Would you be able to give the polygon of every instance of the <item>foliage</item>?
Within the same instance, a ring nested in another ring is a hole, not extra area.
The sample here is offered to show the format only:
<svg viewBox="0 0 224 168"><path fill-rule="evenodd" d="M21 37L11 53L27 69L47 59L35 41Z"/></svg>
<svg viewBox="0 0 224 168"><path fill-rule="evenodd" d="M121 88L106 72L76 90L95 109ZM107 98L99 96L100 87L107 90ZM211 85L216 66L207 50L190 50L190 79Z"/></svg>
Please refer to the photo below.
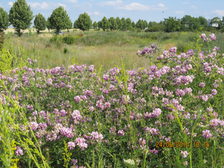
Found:
<svg viewBox="0 0 224 168"><path fill-rule="evenodd" d="M172 17L168 17L170 18L165 19L163 23L164 25L164 31L167 32L172 32L179 31L181 29L181 25L180 20Z"/></svg>
<svg viewBox="0 0 224 168"><path fill-rule="evenodd" d="M63 7L59 7L55 9L52 13L49 19L49 22L50 26L48 26L52 29L56 29L56 33L59 34L62 29L68 29L66 28L70 27L70 23L71 23L70 19L66 11Z"/></svg>
<svg viewBox="0 0 224 168"><path fill-rule="evenodd" d="M16 30L16 31L20 37L22 34L21 30L24 30L30 27L32 19L33 19L32 12L30 8L26 2L25 0L17 0L17 1L13 3L13 5L10 10L9 13L9 20L10 22Z"/></svg>
<svg viewBox="0 0 224 168"><path fill-rule="evenodd" d="M84 14L80 14L79 17L75 23L75 27L80 29L81 30L86 31L90 29L92 25L92 21L90 17L87 13L82 13Z"/></svg>
<svg viewBox="0 0 224 168"><path fill-rule="evenodd" d="M37 29L37 33L39 34L41 30L45 30L46 28L47 23L43 15L42 14L38 14L35 18L34 23L35 28Z"/></svg>
<svg viewBox="0 0 224 168"><path fill-rule="evenodd" d="M9 22L8 14L5 10L4 12L4 9L0 7L0 32L7 29L8 28Z"/></svg>

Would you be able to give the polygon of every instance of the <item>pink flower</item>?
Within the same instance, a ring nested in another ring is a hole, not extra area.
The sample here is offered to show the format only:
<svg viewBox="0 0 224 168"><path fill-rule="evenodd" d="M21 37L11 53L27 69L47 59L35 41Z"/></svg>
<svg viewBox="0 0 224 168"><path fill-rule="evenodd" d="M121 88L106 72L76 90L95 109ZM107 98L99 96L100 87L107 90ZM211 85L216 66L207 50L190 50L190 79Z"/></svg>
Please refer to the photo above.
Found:
<svg viewBox="0 0 224 168"><path fill-rule="evenodd" d="M22 148L18 146L16 148L15 154L18 156L22 156L24 154Z"/></svg>
<svg viewBox="0 0 224 168"><path fill-rule="evenodd" d="M97 132L93 132L90 134L91 138L92 139L97 141L101 141L103 139L103 135Z"/></svg>
<svg viewBox="0 0 224 168"><path fill-rule="evenodd" d="M75 144L74 142L68 142L68 147L70 150L74 149L76 145Z"/></svg>
<svg viewBox="0 0 224 168"><path fill-rule="evenodd" d="M215 41L216 39L216 35L213 33L209 35L209 37L211 41Z"/></svg>
<svg viewBox="0 0 224 168"><path fill-rule="evenodd" d="M87 144L85 139L83 138L76 138L75 143L83 150L88 147L88 144Z"/></svg>
<svg viewBox="0 0 224 168"><path fill-rule="evenodd" d="M212 137L212 135L210 131L211 130L206 130L202 131L202 136L206 138L207 138L207 139Z"/></svg>
<svg viewBox="0 0 224 168"><path fill-rule="evenodd" d="M118 130L118 135L123 136L124 136L125 132L122 130Z"/></svg>

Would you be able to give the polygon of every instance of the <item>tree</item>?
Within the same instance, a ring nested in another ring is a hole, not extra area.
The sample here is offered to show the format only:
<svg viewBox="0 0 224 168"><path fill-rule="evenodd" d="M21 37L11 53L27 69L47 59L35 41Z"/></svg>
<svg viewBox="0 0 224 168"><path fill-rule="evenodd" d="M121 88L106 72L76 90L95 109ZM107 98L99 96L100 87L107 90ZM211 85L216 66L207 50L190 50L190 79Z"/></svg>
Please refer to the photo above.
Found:
<svg viewBox="0 0 224 168"><path fill-rule="evenodd" d="M181 27L181 23L180 20L173 17L170 17L168 18L163 21L164 27L165 32L172 32L179 31Z"/></svg>
<svg viewBox="0 0 224 168"><path fill-rule="evenodd" d="M5 9L1 8L0 9L0 32L1 32L7 29L9 24L9 20L7 12L3 10Z"/></svg>
<svg viewBox="0 0 224 168"><path fill-rule="evenodd" d="M121 20L119 17L116 17L116 19L117 29L120 30L122 29L122 25Z"/></svg>
<svg viewBox="0 0 224 168"><path fill-rule="evenodd" d="M69 17L66 11L63 7L59 7L55 9L52 13L49 19L50 26L52 29L56 29L56 33L59 34L59 32L63 29L67 29L68 27L68 23L71 22Z"/></svg>
<svg viewBox="0 0 224 168"><path fill-rule="evenodd" d="M136 26L137 29L144 30L148 27L148 25L147 21L143 20L142 21L141 19L137 21Z"/></svg>
<svg viewBox="0 0 224 168"><path fill-rule="evenodd" d="M10 8L9 16L9 20L10 22L16 30L16 31L20 37L22 35L21 30L24 30L30 27L33 16L32 16L33 14L30 8L27 4L25 0L17 0L13 5L11 9Z"/></svg>
<svg viewBox="0 0 224 168"><path fill-rule="evenodd" d="M117 26L116 19L114 17L110 17L108 21L109 21L109 26L110 30L117 30L118 28L118 24Z"/></svg>
<svg viewBox="0 0 224 168"><path fill-rule="evenodd" d="M95 21L92 26L93 26L93 29L96 30L98 29L98 23Z"/></svg>
<svg viewBox="0 0 224 168"><path fill-rule="evenodd" d="M132 22L130 18L126 18L125 23L126 21L126 30L131 30L132 28Z"/></svg>
<svg viewBox="0 0 224 168"><path fill-rule="evenodd" d="M37 33L39 34L41 30L45 30L47 25L47 22L42 14L38 14L35 18L34 23L35 28L37 29Z"/></svg>
<svg viewBox="0 0 224 168"><path fill-rule="evenodd" d="M163 31L163 25L161 23L153 22L149 22L148 27L149 28L145 31L150 32L154 32Z"/></svg>
<svg viewBox="0 0 224 168"><path fill-rule="evenodd" d="M109 29L109 23L107 18L105 17L103 17L102 21L101 19L101 24L100 25L103 30L104 31L108 29Z"/></svg>
<svg viewBox="0 0 224 168"><path fill-rule="evenodd" d="M75 24L76 24L77 28L81 29L81 30L85 31L90 29L92 25L92 21L90 17L87 13L82 13L84 14L80 14L78 19L77 20Z"/></svg>
<svg viewBox="0 0 224 168"><path fill-rule="evenodd" d="M222 24L222 22L220 18L219 17L215 17L211 19L210 26L214 27L218 29L220 29Z"/></svg>

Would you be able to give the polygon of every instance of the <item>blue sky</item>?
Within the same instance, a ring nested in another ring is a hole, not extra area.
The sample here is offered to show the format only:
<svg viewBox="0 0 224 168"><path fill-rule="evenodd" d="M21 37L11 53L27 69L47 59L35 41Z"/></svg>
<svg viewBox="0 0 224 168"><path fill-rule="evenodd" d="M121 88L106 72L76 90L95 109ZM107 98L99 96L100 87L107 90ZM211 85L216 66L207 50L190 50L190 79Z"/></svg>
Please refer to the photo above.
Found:
<svg viewBox="0 0 224 168"><path fill-rule="evenodd" d="M129 17L136 22L139 19L144 19L148 21L160 21L169 16L180 18L186 14L194 16L203 16L210 19L216 16L220 17L224 16L224 0L62 0L26 0L31 7L34 13L34 15L38 13L42 13L45 17L49 17L53 9L59 6L63 6L67 10L70 17L73 21L78 17L80 13L87 12L91 16L92 20L96 21L100 20L104 16L109 17L113 16L114 17ZM0 0L0 6L8 11L15 0Z"/></svg>

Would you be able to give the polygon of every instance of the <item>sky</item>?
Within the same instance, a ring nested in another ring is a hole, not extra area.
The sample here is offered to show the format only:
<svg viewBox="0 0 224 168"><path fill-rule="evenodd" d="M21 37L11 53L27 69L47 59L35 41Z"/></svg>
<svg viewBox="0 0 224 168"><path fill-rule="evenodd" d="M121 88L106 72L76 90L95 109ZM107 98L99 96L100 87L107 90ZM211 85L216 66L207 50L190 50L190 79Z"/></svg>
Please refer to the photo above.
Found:
<svg viewBox="0 0 224 168"><path fill-rule="evenodd" d="M30 6L34 14L42 13L45 17L49 17L53 10L59 6L63 6L67 11L72 21L76 20L81 13L87 12L91 17L93 21L97 21L101 20L104 16L109 17L128 17L135 21L139 19L143 19L149 21L161 21L170 16L180 18L186 15L190 15L195 17L202 16L210 19L216 16L222 18L224 15L224 0L26 0ZM15 0L0 0L0 7L3 7L7 11L9 11L12 5Z"/></svg>

